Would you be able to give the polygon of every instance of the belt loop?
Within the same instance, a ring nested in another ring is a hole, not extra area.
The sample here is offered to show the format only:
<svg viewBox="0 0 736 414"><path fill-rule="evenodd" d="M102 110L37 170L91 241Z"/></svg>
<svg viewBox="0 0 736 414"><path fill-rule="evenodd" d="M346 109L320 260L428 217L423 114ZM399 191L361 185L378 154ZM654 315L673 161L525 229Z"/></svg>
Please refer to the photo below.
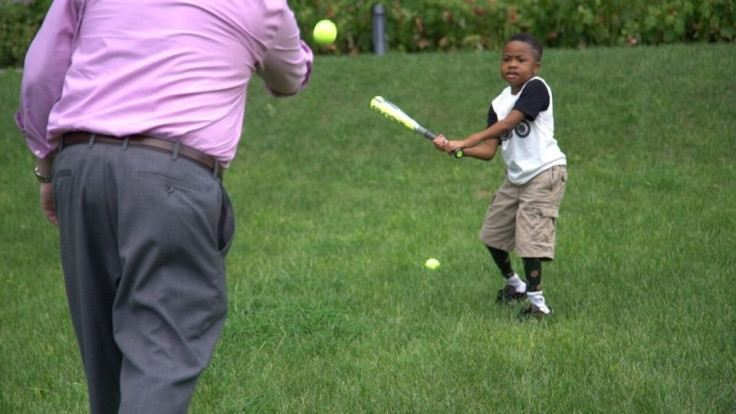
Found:
<svg viewBox="0 0 736 414"><path fill-rule="evenodd" d="M124 151L126 151L128 147L130 139L130 136L125 136L123 140L122 149Z"/></svg>
<svg viewBox="0 0 736 414"><path fill-rule="evenodd" d="M57 153L62 151L63 147L64 147L64 143L66 136L66 134L65 134L61 136L59 140L59 145L57 151Z"/></svg>
<svg viewBox="0 0 736 414"><path fill-rule="evenodd" d="M217 178L219 177L219 173L220 163L215 158L214 163L213 172L213 176Z"/></svg>
<svg viewBox="0 0 736 414"><path fill-rule="evenodd" d="M93 133L90 135L90 139L88 144L88 148L92 148L95 142L96 136L98 134Z"/></svg>
<svg viewBox="0 0 736 414"><path fill-rule="evenodd" d="M179 141L175 142L174 148L171 156L172 160L176 160L178 157L181 144Z"/></svg>

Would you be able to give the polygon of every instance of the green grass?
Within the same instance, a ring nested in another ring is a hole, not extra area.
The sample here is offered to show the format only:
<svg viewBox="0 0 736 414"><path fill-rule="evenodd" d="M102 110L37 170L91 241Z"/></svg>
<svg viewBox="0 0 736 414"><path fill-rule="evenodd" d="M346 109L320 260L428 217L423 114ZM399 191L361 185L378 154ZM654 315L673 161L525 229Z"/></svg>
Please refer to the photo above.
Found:
<svg viewBox="0 0 736 414"><path fill-rule="evenodd" d="M558 225L557 260L544 266L545 295L556 313L541 323L517 323L517 306L496 306L493 298L503 282L476 236L486 207L503 176L502 161L455 160L434 151L431 145L367 109L374 94L394 100L427 126L456 139L483 127L488 103L503 87L496 53L317 57L312 85L302 95L288 100L274 100L257 82L251 86L244 138L226 180L238 217L236 241L229 257L229 319L209 369L203 374L191 405L191 413L380 413L384 412L723 413L736 411L736 58L731 44L622 49L547 50L542 74L553 88L558 139L569 160L569 182ZM86 388L64 295L56 230L42 219L32 170L33 160L13 125L20 74L11 70L0 75L0 267L0 412L86 412ZM421 266L427 257L438 257L443 265L432 273Z"/></svg>

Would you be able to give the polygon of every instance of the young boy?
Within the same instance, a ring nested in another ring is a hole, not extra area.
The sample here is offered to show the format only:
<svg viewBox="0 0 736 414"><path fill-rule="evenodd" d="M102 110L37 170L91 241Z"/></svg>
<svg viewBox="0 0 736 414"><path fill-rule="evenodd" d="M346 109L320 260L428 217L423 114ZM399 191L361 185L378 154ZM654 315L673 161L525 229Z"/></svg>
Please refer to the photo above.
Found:
<svg viewBox="0 0 736 414"><path fill-rule="evenodd" d="M505 180L491 201L480 234L480 239L486 246L506 281L505 287L498 292L498 302L528 299L529 305L521 310L520 317L534 316L540 318L552 312L544 298L541 284L542 272L541 262L554 259L555 225L567 178L565 154L560 150L554 137L553 103L550 87L536 74L541 70L542 45L534 36L524 33L513 35L505 44L500 67L501 76L509 85L492 102L488 112L487 128L458 141L449 141L441 134L433 142L438 150L450 153L461 148L466 156L486 160L492 160L499 146L506 165ZM510 252L515 246L524 266L526 281L522 280L512 269Z"/></svg>

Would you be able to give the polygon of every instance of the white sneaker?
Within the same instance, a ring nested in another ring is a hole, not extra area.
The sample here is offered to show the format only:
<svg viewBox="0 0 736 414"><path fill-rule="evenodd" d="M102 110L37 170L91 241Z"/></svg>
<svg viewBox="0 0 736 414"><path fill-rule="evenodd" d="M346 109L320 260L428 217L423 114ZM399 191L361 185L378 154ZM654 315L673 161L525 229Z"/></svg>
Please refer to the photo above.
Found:
<svg viewBox="0 0 736 414"><path fill-rule="evenodd" d="M524 300L526 297L526 290L527 286L525 282L518 277L515 273L511 278L507 279L507 283L505 287L498 291L497 298L498 303Z"/></svg>
<svg viewBox="0 0 736 414"><path fill-rule="evenodd" d="M542 291L537 291L535 292L527 292L526 294L528 298L531 306L521 313L535 313L548 314L552 311L547 305Z"/></svg>

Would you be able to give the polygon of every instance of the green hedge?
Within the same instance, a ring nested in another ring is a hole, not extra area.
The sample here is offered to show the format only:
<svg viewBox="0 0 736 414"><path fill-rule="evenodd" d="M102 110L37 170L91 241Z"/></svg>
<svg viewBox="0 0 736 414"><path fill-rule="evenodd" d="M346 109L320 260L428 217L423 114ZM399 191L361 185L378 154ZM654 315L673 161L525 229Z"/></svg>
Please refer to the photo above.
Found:
<svg viewBox="0 0 736 414"><path fill-rule="evenodd" d="M46 12L50 6L52 0L45 0L26 2L11 0L0 0L0 67L13 66L21 66L27 48L43 20Z"/></svg>
<svg viewBox="0 0 736 414"><path fill-rule="evenodd" d="M492 0L387 0L382 2L386 13L387 43L390 50L406 52L499 49L506 38L515 32L526 31L537 35L549 47L624 46L701 42L731 42L736 40L736 7L733 0L703 0L697 1L675 0L518 0L514 1ZM320 53L345 54L370 53L372 49L372 5L379 1L345 0L291 0L290 5L294 10L306 39ZM52 0L0 0L0 66L21 66L25 51ZM310 35L312 26L321 18L331 18L339 27L338 41L333 45L322 48L313 43Z"/></svg>
<svg viewBox="0 0 736 414"><path fill-rule="evenodd" d="M576 0L454 0L388 1L382 2L386 13L387 39L390 49L408 52L472 49L498 49L511 34L521 31L534 33L549 47L624 46L703 42L731 42L736 40L736 7L733 0L703 0L697 1L675 0ZM337 45L317 50L336 53L362 53L372 51L371 7L375 2L340 0L298 0L290 2L302 25L302 30L308 33L320 18L332 18L340 29Z"/></svg>

